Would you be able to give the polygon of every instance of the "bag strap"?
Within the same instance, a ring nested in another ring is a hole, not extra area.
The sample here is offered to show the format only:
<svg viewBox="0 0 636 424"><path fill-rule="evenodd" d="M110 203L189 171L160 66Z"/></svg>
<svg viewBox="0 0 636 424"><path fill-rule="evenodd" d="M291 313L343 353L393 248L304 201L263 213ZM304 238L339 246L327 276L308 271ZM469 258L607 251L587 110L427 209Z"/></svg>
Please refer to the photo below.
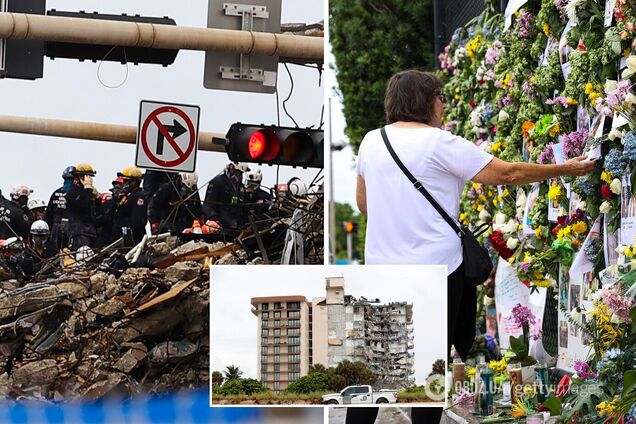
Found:
<svg viewBox="0 0 636 424"><path fill-rule="evenodd" d="M414 186L430 203L451 227L460 238L464 236L464 232L423 186L421 182L415 178L398 157L389 141L384 126L380 131L385 144L391 156L401 170Z"/></svg>

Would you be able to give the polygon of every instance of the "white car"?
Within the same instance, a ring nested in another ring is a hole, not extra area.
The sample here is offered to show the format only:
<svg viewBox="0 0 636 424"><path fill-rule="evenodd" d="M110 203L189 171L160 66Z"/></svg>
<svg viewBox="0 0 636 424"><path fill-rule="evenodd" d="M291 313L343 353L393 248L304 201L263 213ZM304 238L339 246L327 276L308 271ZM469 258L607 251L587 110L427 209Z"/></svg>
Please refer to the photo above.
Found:
<svg viewBox="0 0 636 424"><path fill-rule="evenodd" d="M374 392L370 385L358 385L356 386L349 386L345 388L339 393L327 394L322 396L322 404L382 404L397 403L398 395L396 390L383 390Z"/></svg>

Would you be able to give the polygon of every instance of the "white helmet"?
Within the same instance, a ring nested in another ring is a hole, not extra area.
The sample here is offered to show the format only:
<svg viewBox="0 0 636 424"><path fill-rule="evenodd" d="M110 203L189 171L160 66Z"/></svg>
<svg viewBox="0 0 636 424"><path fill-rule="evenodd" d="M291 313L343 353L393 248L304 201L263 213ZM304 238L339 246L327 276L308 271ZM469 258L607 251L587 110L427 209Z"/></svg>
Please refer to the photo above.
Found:
<svg viewBox="0 0 636 424"><path fill-rule="evenodd" d="M304 182L298 178L294 176L288 183L289 192L294 196L305 196L307 193L307 188Z"/></svg>
<svg viewBox="0 0 636 424"><path fill-rule="evenodd" d="M256 169L256 170L248 172L246 175L246 183L252 183L258 185L261 183L263 178L262 173L260 169Z"/></svg>
<svg viewBox="0 0 636 424"><path fill-rule="evenodd" d="M94 256L94 252L93 251L89 246L85 245L78 248L78 249L75 256L75 261L80 262L86 260Z"/></svg>
<svg viewBox="0 0 636 424"><path fill-rule="evenodd" d="M28 197L32 192L33 194L33 189L25 185L17 185L11 188L10 197L15 200L16 200L22 196L26 196Z"/></svg>
<svg viewBox="0 0 636 424"><path fill-rule="evenodd" d="M39 198L35 198L28 201L28 209L31 210L39 208L46 208L47 206L46 202L43 200Z"/></svg>
<svg viewBox="0 0 636 424"><path fill-rule="evenodd" d="M30 230L30 234L37 235L48 235L50 234L50 230L48 225L45 221L41 220L36 220L31 226Z"/></svg>
<svg viewBox="0 0 636 424"><path fill-rule="evenodd" d="M234 164L234 168L239 171L244 173L249 171L250 169L247 163L241 162Z"/></svg>
<svg viewBox="0 0 636 424"><path fill-rule="evenodd" d="M184 172L179 173L182 183L189 188L196 188L198 181L198 177L196 173L194 172L190 173Z"/></svg>

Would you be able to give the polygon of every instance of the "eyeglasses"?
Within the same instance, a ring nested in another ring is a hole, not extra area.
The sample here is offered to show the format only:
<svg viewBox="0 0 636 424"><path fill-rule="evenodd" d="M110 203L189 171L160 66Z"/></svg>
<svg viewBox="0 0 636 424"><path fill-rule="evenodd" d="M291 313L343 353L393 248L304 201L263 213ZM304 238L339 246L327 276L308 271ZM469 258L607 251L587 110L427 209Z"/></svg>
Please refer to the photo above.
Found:
<svg viewBox="0 0 636 424"><path fill-rule="evenodd" d="M441 93L438 93L437 96L442 101L440 102L444 103L446 102L446 98L445 94Z"/></svg>

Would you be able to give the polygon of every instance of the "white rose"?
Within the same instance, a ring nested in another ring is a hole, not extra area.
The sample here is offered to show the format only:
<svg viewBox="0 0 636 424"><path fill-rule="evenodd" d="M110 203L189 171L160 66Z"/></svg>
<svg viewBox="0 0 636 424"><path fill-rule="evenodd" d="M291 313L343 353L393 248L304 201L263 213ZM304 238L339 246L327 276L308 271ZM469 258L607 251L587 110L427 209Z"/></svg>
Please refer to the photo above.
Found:
<svg viewBox="0 0 636 424"><path fill-rule="evenodd" d="M619 194L621 193L622 185L620 180L616 178L614 178L611 183L610 186L610 190L615 194Z"/></svg>
<svg viewBox="0 0 636 424"><path fill-rule="evenodd" d="M518 224L512 219L510 219L506 225L502 228L502 231L507 234L510 234L518 230Z"/></svg>
<svg viewBox="0 0 636 424"><path fill-rule="evenodd" d="M615 248L615 252L620 254L620 255L624 254L625 250L626 250L626 246L622 245L620 245Z"/></svg>
<svg viewBox="0 0 636 424"><path fill-rule="evenodd" d="M504 225L506 222L506 215L503 213L499 212L495 214L494 219L494 223L500 225Z"/></svg>
<svg viewBox="0 0 636 424"><path fill-rule="evenodd" d="M579 323L581 322L581 312L577 309L579 308L573 308L570 313L570 316L573 321Z"/></svg>
<svg viewBox="0 0 636 424"><path fill-rule="evenodd" d="M482 209L479 214L479 219L483 221L486 221L491 215L486 209Z"/></svg>
<svg viewBox="0 0 636 424"><path fill-rule="evenodd" d="M518 207L516 210L516 217L520 222L523 218L524 212L525 212L524 207Z"/></svg>
<svg viewBox="0 0 636 424"><path fill-rule="evenodd" d="M618 139L622 139L624 137L624 133L623 131L616 128L613 128L608 135L608 138L612 141L616 140L618 137ZM636 100L636 95L635 98Z"/></svg>
<svg viewBox="0 0 636 424"><path fill-rule="evenodd" d="M581 211L586 211L586 209L587 205L585 201L580 201L577 206L577 210L578 209Z"/></svg>
<svg viewBox="0 0 636 424"><path fill-rule="evenodd" d="M513 250L516 249L519 243L519 240L516 238L512 237L507 240L506 245L509 249Z"/></svg>
<svg viewBox="0 0 636 424"><path fill-rule="evenodd" d="M636 71L636 57L635 55L631 55L626 59L626 63L627 67L635 71Z"/></svg>
<svg viewBox="0 0 636 424"><path fill-rule="evenodd" d="M558 216L562 217L563 216L568 216L568 212L564 207L560 207L558 211Z"/></svg>
<svg viewBox="0 0 636 424"><path fill-rule="evenodd" d="M502 122L504 122L508 120L509 118L509 114L504 110L500 110L499 114L498 115L498 120Z"/></svg>
<svg viewBox="0 0 636 424"><path fill-rule="evenodd" d="M599 209L600 213L608 213L611 209L611 205L608 201L604 201L600 206Z"/></svg>
<svg viewBox="0 0 636 424"><path fill-rule="evenodd" d="M632 105L636 104L636 96L630 92L631 93L628 93L625 99L625 102L630 105Z"/></svg>
<svg viewBox="0 0 636 424"><path fill-rule="evenodd" d="M615 80L606 80L604 88L604 90L606 94L612 91L616 90L617 86L617 81Z"/></svg>
<svg viewBox="0 0 636 424"><path fill-rule="evenodd" d="M527 200L526 196L524 192L520 192L520 193L517 197L516 203L516 207L525 207L526 202Z"/></svg>

